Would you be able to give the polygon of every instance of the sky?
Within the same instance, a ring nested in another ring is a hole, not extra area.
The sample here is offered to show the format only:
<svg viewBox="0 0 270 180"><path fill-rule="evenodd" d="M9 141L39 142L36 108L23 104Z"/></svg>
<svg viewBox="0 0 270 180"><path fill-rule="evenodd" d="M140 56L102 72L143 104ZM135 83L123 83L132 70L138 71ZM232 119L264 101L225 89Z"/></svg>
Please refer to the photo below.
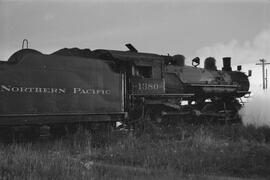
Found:
<svg viewBox="0 0 270 180"><path fill-rule="evenodd" d="M258 61L257 56L260 55L265 58L269 57L270 39L270 0L199 0L180 1L172 0L145 0L147 1L137 0L132 1L124 0L103 0L99 1L95 0L66 0L51 0L47 1L43 0L0 0L0 60L7 60L13 53L21 48L22 39L28 39L30 48L38 50L46 54L51 53L59 49L66 47L74 47L96 49L111 49L126 50L125 43L132 43L140 52L148 52L160 54L182 54L190 59L196 56L206 57L207 56L216 56L218 59L220 55L237 57L233 59L233 63L249 63ZM255 59L245 59L245 56L236 55L238 51L244 52L247 49L256 50L257 55L253 57ZM265 45L269 49L263 49Z"/></svg>
<svg viewBox="0 0 270 180"><path fill-rule="evenodd" d="M43 53L48 54L66 47L70 48L74 47L96 49L105 49L126 50L125 43L132 43L139 51L167 55L184 54L188 65L194 57L199 56L202 62L207 57L211 56L216 58L218 67L221 68L222 57L227 56L232 57L232 65L243 65L243 71L247 72L251 68L254 72L250 78L252 91L260 89L262 84L260 67L255 65L262 57L270 63L270 0L166 0L87 0L11 0L0 0L0 60L7 60L15 52L20 49L23 39L28 39L30 48L35 49Z"/></svg>

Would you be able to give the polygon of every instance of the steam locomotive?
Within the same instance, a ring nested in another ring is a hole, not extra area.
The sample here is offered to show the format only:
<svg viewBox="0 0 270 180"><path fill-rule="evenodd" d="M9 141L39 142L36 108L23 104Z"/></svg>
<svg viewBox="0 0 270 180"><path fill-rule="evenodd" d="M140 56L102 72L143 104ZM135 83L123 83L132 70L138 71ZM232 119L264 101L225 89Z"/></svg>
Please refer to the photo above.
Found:
<svg viewBox="0 0 270 180"><path fill-rule="evenodd" d="M198 57L192 60L192 66L185 65L185 57L181 55L168 56L138 52L131 44L127 44L129 51L121 51L100 49L91 51L90 49L66 48L47 55L32 49L22 49L14 53L8 60L0 62L0 124L1 130L9 128L22 126L37 127L48 124L52 132L60 132L59 128L66 127L72 130L76 124L86 124L92 127L105 128L113 126L118 121L125 123L150 120L156 123L161 123L172 117L176 120L185 117L198 117L208 119L238 119L238 111L242 106L239 99L249 94L249 84L248 75L240 71L232 71L230 57L223 58L223 70L217 70L214 58L207 58L204 63L204 68L199 68L200 61Z"/></svg>

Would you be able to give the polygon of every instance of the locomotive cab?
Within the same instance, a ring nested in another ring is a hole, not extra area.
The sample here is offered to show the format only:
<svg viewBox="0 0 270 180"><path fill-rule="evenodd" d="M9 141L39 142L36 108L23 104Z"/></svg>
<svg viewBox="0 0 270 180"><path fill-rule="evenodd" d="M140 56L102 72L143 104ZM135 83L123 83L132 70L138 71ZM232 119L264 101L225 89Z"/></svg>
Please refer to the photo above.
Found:
<svg viewBox="0 0 270 180"><path fill-rule="evenodd" d="M131 52L130 51L126 52L111 50L106 50L116 62L117 61L121 64L125 64L126 79L127 85L127 91L130 95L134 96L138 96L144 94L154 94L165 93L165 83L162 74L164 60L161 56L154 54L145 53Z"/></svg>

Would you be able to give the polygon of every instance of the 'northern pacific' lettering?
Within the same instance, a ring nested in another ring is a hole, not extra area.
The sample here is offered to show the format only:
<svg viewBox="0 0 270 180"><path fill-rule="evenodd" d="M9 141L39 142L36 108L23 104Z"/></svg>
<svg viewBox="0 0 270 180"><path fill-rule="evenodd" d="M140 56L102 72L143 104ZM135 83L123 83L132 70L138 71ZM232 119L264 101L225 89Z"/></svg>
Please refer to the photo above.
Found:
<svg viewBox="0 0 270 180"><path fill-rule="evenodd" d="M107 95L111 94L111 91L110 90L102 89L89 89L77 88L73 88L73 93L76 94L82 94L97 95Z"/></svg>
<svg viewBox="0 0 270 180"><path fill-rule="evenodd" d="M87 95L109 95L111 94L111 90L107 89L96 89L88 88L90 89L84 88L68 88L70 89L62 88L55 88L37 87L24 87L18 86L4 85L0 85L0 92L15 93L32 93L51 94L68 94Z"/></svg>
<svg viewBox="0 0 270 180"><path fill-rule="evenodd" d="M42 93L47 94L45 93L52 94L62 94L66 93L66 89L64 88L49 88L33 87L22 87L6 85L1 85L0 88L0 92L5 92L22 93Z"/></svg>

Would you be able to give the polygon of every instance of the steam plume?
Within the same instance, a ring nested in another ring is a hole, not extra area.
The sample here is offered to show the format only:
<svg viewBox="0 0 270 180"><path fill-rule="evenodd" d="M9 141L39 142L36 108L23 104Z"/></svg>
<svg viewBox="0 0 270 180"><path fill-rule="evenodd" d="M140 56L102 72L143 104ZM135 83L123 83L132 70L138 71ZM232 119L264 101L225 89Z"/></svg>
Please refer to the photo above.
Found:
<svg viewBox="0 0 270 180"><path fill-rule="evenodd" d="M270 108L269 110L270 104L270 92L264 91L265 92L260 92L254 95L239 112L242 118L244 125L253 125L257 127L263 126L267 126L270 127Z"/></svg>
<svg viewBox="0 0 270 180"><path fill-rule="evenodd" d="M242 64L253 63L255 64L259 59L264 58L269 60L270 62L270 26L267 28L258 33L253 39L242 42L238 41L234 39L226 43L218 43L211 46L204 47L198 50L197 52L197 56L204 58L211 56L214 57L221 62L222 57L226 57L228 56L232 57L232 63L237 64Z"/></svg>
<svg viewBox="0 0 270 180"><path fill-rule="evenodd" d="M262 91L262 72L261 67L255 65L259 60L259 59L263 58L270 62L270 26L263 30L252 39L241 42L236 40L232 40L226 43L219 43L199 49L196 55L202 58L205 58L211 56L216 58L218 62L217 64L220 66L222 57L226 57L228 56L232 57L232 63L236 65L237 64L242 64L245 72L249 69L253 70L253 75L249 78L250 82L250 90L252 93L251 98L248 99L248 103L241 109L240 114L245 125L251 124L257 127L262 126L270 126L270 92ZM266 68L270 69L270 64Z"/></svg>

